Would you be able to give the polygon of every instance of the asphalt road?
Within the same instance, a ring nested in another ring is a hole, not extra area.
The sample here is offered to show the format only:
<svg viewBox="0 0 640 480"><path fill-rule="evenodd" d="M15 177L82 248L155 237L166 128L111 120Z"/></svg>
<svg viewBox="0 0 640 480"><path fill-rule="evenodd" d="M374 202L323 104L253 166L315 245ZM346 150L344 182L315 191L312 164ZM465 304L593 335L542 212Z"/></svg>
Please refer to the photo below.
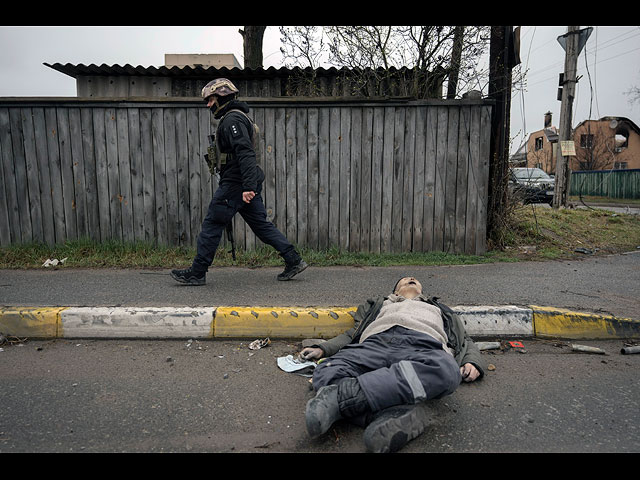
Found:
<svg viewBox="0 0 640 480"><path fill-rule="evenodd" d="M309 440L304 423L304 407L311 394L308 379L278 369L276 358L299 351L300 344L279 339L257 352L248 348L249 340L54 340L2 346L0 353L0 407L0 452L363 452L362 429L341 421L319 440ZM449 305L544 305L611 314L637 319L640 305L640 254L586 257L572 261L504 263L455 267L311 268L289 283L274 279L280 269L214 268L205 287L185 287L173 282L167 271L71 270L0 271L0 305L216 306L223 305L350 306L373 294L389 291L398 278L409 273L420 278L428 294L439 295ZM566 343L523 338L525 349L483 352L494 368L479 382L461 385L453 395L426 405L433 421L428 430L401 452L640 452L640 384L637 380L640 355L620 355L623 340L578 342L603 348L608 355L574 353Z"/></svg>
<svg viewBox="0 0 640 480"><path fill-rule="evenodd" d="M238 341L54 340L49 341L28 341L21 346L5 344L0 352L0 406L0 453L89 452L343 453L364 452L361 428L341 421L317 441L308 439L304 421L304 407L311 394L307 378L278 369L276 358L298 351L300 345L279 340L260 350L250 350L247 342ZM640 384L637 380L640 355L620 355L621 340L579 342L604 349L606 355L575 353L567 344L524 338L524 348L482 353L493 367L481 381L462 385L452 395L425 405L432 419L428 431L405 447L400 453L503 452L640 452ZM256 467L235 465L245 471Z"/></svg>
<svg viewBox="0 0 640 480"><path fill-rule="evenodd" d="M411 274L421 280L425 293L439 297L447 305L529 305L550 306L637 319L640 311L640 250L628 254L605 256L586 256L569 261L498 263L463 266L365 267L310 267L290 282L277 282L276 277L282 268L211 268L205 286L191 287L179 284L169 277L169 270L117 270L113 269L81 270L74 269L0 270L0 305L11 306L261 306L337 307L357 305L365 299L378 294L389 292L400 277Z"/></svg>

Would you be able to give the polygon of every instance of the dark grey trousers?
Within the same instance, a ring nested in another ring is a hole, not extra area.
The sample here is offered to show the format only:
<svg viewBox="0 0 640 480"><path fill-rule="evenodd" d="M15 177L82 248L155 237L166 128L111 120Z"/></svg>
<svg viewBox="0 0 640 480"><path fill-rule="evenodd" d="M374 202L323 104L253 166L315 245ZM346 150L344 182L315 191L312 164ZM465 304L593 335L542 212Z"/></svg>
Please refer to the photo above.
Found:
<svg viewBox="0 0 640 480"><path fill-rule="evenodd" d="M398 326L367 338L363 343L345 345L341 350L318 365L314 371L313 384L315 391L326 385L339 383L343 379L349 377L357 378L370 406L374 412L396 405L413 404L422 401L441 397L453 393L462 380L459 367L453 356L443 350L442 345L431 336Z"/></svg>
<svg viewBox="0 0 640 480"><path fill-rule="evenodd" d="M247 224L261 241L275 248L287 264L295 264L300 258L294 247L282 233L277 229L273 223L267 220L267 215L261 195L262 187L261 182L257 187L256 195L249 204L242 202L242 186L233 184L222 184L216 191L210 203L208 212L203 222L201 231L197 241L197 252L192 265L194 272L199 273L206 272L212 263L226 226L232 219L238 211Z"/></svg>

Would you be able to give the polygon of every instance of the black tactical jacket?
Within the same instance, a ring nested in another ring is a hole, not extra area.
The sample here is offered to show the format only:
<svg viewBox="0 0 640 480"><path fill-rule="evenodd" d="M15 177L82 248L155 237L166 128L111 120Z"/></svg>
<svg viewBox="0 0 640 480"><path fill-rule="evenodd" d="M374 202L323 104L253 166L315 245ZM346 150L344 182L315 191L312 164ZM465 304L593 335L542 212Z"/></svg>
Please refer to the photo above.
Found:
<svg viewBox="0 0 640 480"><path fill-rule="evenodd" d="M247 103L236 100L230 100L215 116L216 120L221 118L216 133L216 141L219 152L227 154L226 164L222 166L220 174L220 185L231 183L242 186L242 191L258 192L258 185L264 181L264 174L257 164L256 153L253 147L253 137L254 131L252 123L246 116L239 112L229 110L240 110L246 113L250 112Z"/></svg>

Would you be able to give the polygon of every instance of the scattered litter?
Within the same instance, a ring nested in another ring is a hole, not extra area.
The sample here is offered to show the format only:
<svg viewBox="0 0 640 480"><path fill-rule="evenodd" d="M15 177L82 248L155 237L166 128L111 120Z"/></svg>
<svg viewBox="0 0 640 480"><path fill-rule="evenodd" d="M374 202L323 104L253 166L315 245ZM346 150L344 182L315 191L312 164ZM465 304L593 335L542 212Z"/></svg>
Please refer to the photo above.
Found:
<svg viewBox="0 0 640 480"><path fill-rule="evenodd" d="M59 264L64 264L68 257L66 257L60 260L56 259L48 259L43 263L42 267L56 266Z"/></svg>
<svg viewBox="0 0 640 480"><path fill-rule="evenodd" d="M579 247L574 250L575 253L580 253L589 255L594 253L593 250L588 249L581 247Z"/></svg>
<svg viewBox="0 0 640 480"><path fill-rule="evenodd" d="M488 367L487 367L489 371L495 371L496 369L495 365L493 364L488 364Z"/></svg>
<svg viewBox="0 0 640 480"><path fill-rule="evenodd" d="M624 347L621 349L621 353L624 354L636 354L640 353L640 345L636 345L638 346L632 346Z"/></svg>
<svg viewBox="0 0 640 480"><path fill-rule="evenodd" d="M21 338L16 336L10 335L5 335L1 333L0 334L0 345L9 344L9 345L13 345L22 346L23 343L27 341L27 338Z"/></svg>
<svg viewBox="0 0 640 480"><path fill-rule="evenodd" d="M498 342L475 342L476 345L480 351L486 350L499 349L502 343Z"/></svg>
<svg viewBox="0 0 640 480"><path fill-rule="evenodd" d="M607 353L603 350L599 348L576 344L571 344L571 347L572 351L573 351L598 354L605 354Z"/></svg>
<svg viewBox="0 0 640 480"><path fill-rule="evenodd" d="M253 350L257 350L270 345L271 342L269 338L266 338L261 340L259 339L254 341L249 344L249 349Z"/></svg>
<svg viewBox="0 0 640 480"><path fill-rule="evenodd" d="M288 355L286 356L277 358L278 367L282 370L289 373L295 373L302 376L311 377L316 366L316 362L302 360L299 356Z"/></svg>
<svg viewBox="0 0 640 480"><path fill-rule="evenodd" d="M519 341L509 341L508 343L510 347L515 348L524 348L524 345Z"/></svg>

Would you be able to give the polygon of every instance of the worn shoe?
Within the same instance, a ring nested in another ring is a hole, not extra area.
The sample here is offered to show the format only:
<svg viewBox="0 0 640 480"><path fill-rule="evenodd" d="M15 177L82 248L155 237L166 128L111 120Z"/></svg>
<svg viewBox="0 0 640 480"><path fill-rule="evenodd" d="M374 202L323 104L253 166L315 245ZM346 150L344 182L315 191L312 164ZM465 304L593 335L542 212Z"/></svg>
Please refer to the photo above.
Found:
<svg viewBox="0 0 640 480"><path fill-rule="evenodd" d="M377 453L385 453L396 452L406 445L408 442L417 437L424 431L428 424L428 414L420 404L414 405L404 405L391 407L384 410L368 425L364 433L363 437L366 448L368 452Z"/></svg>
<svg viewBox="0 0 640 480"><path fill-rule="evenodd" d="M171 276L177 281L184 284L191 285L205 285L206 281L206 273L202 273L198 274L193 271L191 266L189 268L181 270L175 269L171 271Z"/></svg>
<svg viewBox="0 0 640 480"><path fill-rule="evenodd" d="M299 263L289 265L287 264L284 271L278 275L277 279L280 281L288 281L296 275L300 273L308 267L308 264L304 260L300 259Z"/></svg>
<svg viewBox="0 0 640 480"><path fill-rule="evenodd" d="M305 415L307 431L312 438L316 438L327 432L333 423L342 418L340 411L338 400L338 385L328 385L319 389L315 397L311 399L307 402Z"/></svg>

